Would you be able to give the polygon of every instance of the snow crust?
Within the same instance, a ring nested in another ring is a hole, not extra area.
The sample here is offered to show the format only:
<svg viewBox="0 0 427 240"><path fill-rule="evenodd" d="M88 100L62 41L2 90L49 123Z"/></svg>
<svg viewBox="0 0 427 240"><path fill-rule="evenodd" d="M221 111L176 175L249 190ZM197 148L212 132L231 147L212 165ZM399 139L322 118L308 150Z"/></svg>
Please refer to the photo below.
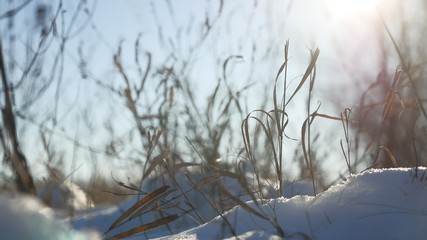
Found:
<svg viewBox="0 0 427 240"><path fill-rule="evenodd" d="M331 188L315 197L303 196L296 196L290 199L282 198L272 199L267 203L258 208L254 203L250 204L253 208L270 216L270 220L274 218L283 231L285 237L290 237L295 239L424 239L427 235L427 206L426 202L427 196L426 168L420 168L417 173L414 169L400 168L398 169L372 170L356 175L350 176L346 181ZM248 239L255 239L259 237L263 239L273 239L281 235L270 221L262 219L248 212L239 206L225 214L226 218L233 226L233 231L239 238ZM217 217L209 223L174 236L169 236L164 239L197 239L233 237L233 233L225 227L223 218Z"/></svg>
<svg viewBox="0 0 427 240"><path fill-rule="evenodd" d="M234 207L204 224L173 235L169 232L177 232L183 229L173 223L169 227L170 231L166 231L162 228L155 229L145 234L136 235L126 239L143 239L161 235L165 239L232 239L236 236L240 239L280 239L284 237L291 239L424 239L427 235L427 171L424 167L417 170L410 168L399 168L397 169L369 170L360 174L349 176L347 180L330 188L317 196L298 195L291 198L282 197L260 200L256 203L248 199L246 204L266 218L259 217L240 206ZM2 194L0 198L0 228L2 239L99 239L108 227L135 199L131 199L116 206L97 207L93 209L78 213L74 218L64 219L53 210L43 205L34 197L18 195L14 196ZM238 186L232 184L231 179L222 179L229 182L226 186L238 192ZM124 226L117 231L125 231L129 226ZM91 229L96 229L98 234L87 231ZM180 218L189 218L184 213ZM135 226L141 222L134 222Z"/></svg>
<svg viewBox="0 0 427 240"><path fill-rule="evenodd" d="M8 195L4 194L0 196L0 233L1 239L18 239L51 240L65 239L74 240L83 240L100 239L100 236L94 232L80 232L73 229L71 225L56 218L53 210L45 206L36 198L32 196L20 195Z"/></svg>

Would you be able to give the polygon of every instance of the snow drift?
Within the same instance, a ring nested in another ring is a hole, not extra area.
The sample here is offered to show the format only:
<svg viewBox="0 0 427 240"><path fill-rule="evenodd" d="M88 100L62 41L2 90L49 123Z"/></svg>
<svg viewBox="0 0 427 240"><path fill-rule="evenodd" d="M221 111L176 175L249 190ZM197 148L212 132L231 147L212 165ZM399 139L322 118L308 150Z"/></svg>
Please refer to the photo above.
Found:
<svg viewBox="0 0 427 240"><path fill-rule="evenodd" d="M32 196L20 195L6 195L4 194L0 196L0 233L1 239L23 239L46 240L56 240L60 239L79 240L85 240L100 239L100 236L94 232L80 232L75 230L67 223L55 218L55 212L51 209L45 206L36 198Z"/></svg>
<svg viewBox="0 0 427 240"><path fill-rule="evenodd" d="M370 170L360 174L349 176L347 180L330 188L317 196L300 195L289 198L282 197L254 202L250 200L233 208L205 224L174 235L169 234L183 229L182 226L171 224L168 231L161 228L155 229L143 234L135 235L126 239L139 239L150 238L156 235L161 236L165 239L223 239L232 238L236 236L240 239L280 239L284 237L291 239L424 239L427 235L427 204L427 169L400 168L397 169ZM101 235L122 212L121 208L126 208L133 200L131 199L115 207L100 207L80 213L72 219L58 221L52 209L45 207L33 197L21 196L12 197L2 195L0 199L0 229L5 239L95 239L99 236L92 233L82 232L76 230L96 229ZM124 226L118 231L125 231L128 226ZM227 184L230 189L238 185ZM181 214L180 218L187 218L187 214ZM68 223L72 223L73 229Z"/></svg>
<svg viewBox="0 0 427 240"><path fill-rule="evenodd" d="M267 203L258 208L254 203L249 203L253 208L267 216L268 220L263 219L250 213L239 206L226 213L225 217L232 225L232 229L227 228L223 218L217 217L209 223L174 236L166 237L172 239L203 239L207 237L214 239L237 236L244 239L287 237L294 239L424 239L427 235L427 204L425 204L427 197L427 191L426 168L418 169L398 169L372 170L356 175L350 176L347 181L331 188L315 197L297 196L290 199L282 198L272 199ZM271 222L276 222L282 231L278 230Z"/></svg>

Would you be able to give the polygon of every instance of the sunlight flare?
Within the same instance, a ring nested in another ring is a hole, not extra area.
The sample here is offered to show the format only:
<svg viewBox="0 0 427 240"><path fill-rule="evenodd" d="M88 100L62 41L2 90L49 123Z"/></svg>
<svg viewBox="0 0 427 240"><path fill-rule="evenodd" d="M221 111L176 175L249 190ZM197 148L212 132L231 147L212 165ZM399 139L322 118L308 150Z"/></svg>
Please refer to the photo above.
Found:
<svg viewBox="0 0 427 240"><path fill-rule="evenodd" d="M380 4L381 0L323 0L324 4L331 16L340 18L343 17L353 17L357 15L362 15L371 13L375 11L377 6Z"/></svg>

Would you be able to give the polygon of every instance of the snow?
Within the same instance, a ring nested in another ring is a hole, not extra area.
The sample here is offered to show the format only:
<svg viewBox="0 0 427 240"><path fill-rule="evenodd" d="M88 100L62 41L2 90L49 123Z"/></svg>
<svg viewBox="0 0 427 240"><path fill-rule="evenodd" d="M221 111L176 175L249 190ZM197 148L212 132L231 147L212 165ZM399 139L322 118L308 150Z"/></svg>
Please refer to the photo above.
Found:
<svg viewBox="0 0 427 240"><path fill-rule="evenodd" d="M154 238L181 232L188 229L196 227L206 222L211 220L220 213L236 205L232 200L224 201L224 195L213 187L220 184L227 188L233 196L237 196L243 201L247 201L252 200L241 186L237 179L229 176L225 176L219 177L214 174L207 177L205 173L198 167L175 171L173 179L169 174L159 175L154 178L148 179L144 182L141 188L143 192L150 192L164 185L168 185L175 190L166 197L163 202L165 204L161 213L157 211L143 213L140 218L133 219L117 229L108 232L107 237L111 237L118 233L153 221L160 218L166 214L171 215L176 214L182 216L169 224L169 228L158 228L148 232L143 236L146 238ZM111 224L127 209L143 197L141 196L136 196L116 206L105 206L88 211L74 217L72 221L73 225L78 229L84 229L88 227L94 228L101 232L106 232ZM273 190L266 181L262 181L259 187L253 175L248 174L244 177L252 190L261 189L265 190L263 194ZM219 212L211 205L221 202L220 208L226 208ZM141 239L141 236L136 236L135 239ZM179 207L174 206L173 204L179 204ZM231 206L227 208L224 206Z"/></svg>
<svg viewBox="0 0 427 240"><path fill-rule="evenodd" d="M79 240L83 240L100 239L99 233L86 231L82 232L74 230L69 223L55 219L55 212L51 209L45 206L36 198L32 196L18 195L7 195L3 193L0 197L0 233L1 239L15 239L56 240L60 239Z"/></svg>
<svg viewBox="0 0 427 240"><path fill-rule="evenodd" d="M44 183L43 186L39 187L38 188L37 196L45 203L51 207L57 210L68 211L80 211L92 208L94 207L94 203L88 194L83 191L79 186L73 183L68 180L62 180L50 179Z"/></svg>
<svg viewBox="0 0 427 240"><path fill-rule="evenodd" d="M424 201L427 197L427 182L424 176L426 169L418 170L418 178L415 178L415 169L401 169L371 170L358 175L351 176L343 183L332 187L316 197L302 196L296 196L290 199L283 198L271 199L265 204L258 208L252 203L253 208L270 216L270 220L275 217L285 236L297 239L424 239L427 235L427 206ZM241 239L276 239L280 234L271 222L260 218L248 212L239 206L225 214L226 219L232 224L235 234ZM209 223L174 236L166 237L173 239L196 239L233 237L232 233L223 224L223 218L217 217Z"/></svg>
<svg viewBox="0 0 427 240"><path fill-rule="evenodd" d="M326 191L315 196L297 195L291 198L282 197L259 200L255 203L250 199L246 201L246 205L252 208L251 213L241 206L234 207L204 224L194 227L196 223L189 221L188 215L182 214L176 223L170 224L169 229L162 227L149 231L145 234L135 235L126 239L137 239L152 238L156 236L166 239L232 239L236 236L240 239L280 239L285 236L291 239L424 239L427 235L427 189L426 168L419 168L417 173L413 168L369 170L359 174L349 176L346 181L331 187ZM133 203L136 199L130 199L116 206L103 206L81 212L71 219L63 219L59 222L54 220L55 216L52 209L43 206L32 198L27 197L13 198L1 196L0 201L0 223L1 231L12 239L38 239L27 235L15 235L29 232L36 236L47 239L60 239L61 234L77 236L81 239L92 239L88 233L80 230L96 229L100 234L104 233L123 211ZM221 182L235 193L241 190L232 178L223 178ZM117 231L124 231L130 227L122 225ZM188 225L176 224L180 221L187 221ZM207 206L199 202L199 209ZM157 180L153 180L146 183L154 184ZM141 224L140 220L130 225ZM170 234L180 231L184 231L176 234ZM173 194L180 194L177 190ZM269 184L262 187L268 188ZM257 212L258 216L252 212ZM70 227L69 222L74 228Z"/></svg>

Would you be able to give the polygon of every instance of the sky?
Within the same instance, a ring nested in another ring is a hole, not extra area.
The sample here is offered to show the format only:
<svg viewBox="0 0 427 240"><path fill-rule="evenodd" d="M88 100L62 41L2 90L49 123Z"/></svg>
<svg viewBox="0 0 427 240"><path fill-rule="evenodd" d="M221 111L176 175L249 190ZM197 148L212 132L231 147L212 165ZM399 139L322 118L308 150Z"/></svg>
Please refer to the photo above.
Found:
<svg viewBox="0 0 427 240"><path fill-rule="evenodd" d="M88 175L95 165L107 174L122 168L126 171L132 171L132 164L118 167L109 164L109 158L95 152L102 152L108 138L124 136L131 131L130 113L125 110L123 99L113 96L103 89L98 89L97 81L116 87L122 83L113 64L113 57L121 43L123 63L128 67L130 77L138 77L133 58L135 41L140 35L142 50L153 52L153 65L168 61L169 53L173 52L175 58L193 61L193 65L186 70L196 91L196 98L200 100L200 104L206 104L206 97L211 91L220 75L223 61L233 55L243 56L244 61L234 61L227 73L231 88L238 89L249 83L255 83L245 96L247 100L246 113L260 107L260 91L265 91L264 85L273 82L278 68L283 60L283 48L285 41L290 40L291 67L289 71L290 87L294 89L309 60L309 50L320 49L320 55L317 66L316 96L312 103L322 102L322 111L335 116L345 107L354 106L353 93L348 91L348 86L360 87L369 84L378 74L378 53L381 49L376 37L381 28L378 9L389 22L393 4L388 1L361 1L349 0L344 4L337 0L259 1L224 1L220 17L214 22L215 17L219 14L221 1L139 1L135 0L117 1L107 0L103 1L88 1L86 6L94 15L79 14L71 28L63 62L63 77L60 82L56 81L41 99L37 101L37 107L28 110L36 121L56 131L57 135L51 138L52 148L66 145L65 150L56 154L64 157L68 173L80 168L77 174ZM41 148L38 129L27 122L19 126L24 146L36 174L43 174L43 164L46 154ZM14 50L21 68L29 63L23 50L29 35L34 33L25 29L34 24L34 18L30 17L37 3L48 3L40 0L32 2L19 16L14 26L18 41ZM58 41L49 39L54 50L43 55L45 66L53 66L59 62L55 57L59 47ZM70 23L78 2L74 1L63 1L65 11L63 17L64 27ZM202 46L197 48L198 40L205 27L203 23L207 15L212 23L212 31ZM80 48L85 61L85 69L91 77L84 79L81 75ZM297 121L288 134L299 138L301 121ZM132 145L123 147L123 151L132 156L138 156L138 150ZM298 119L303 119L305 114L298 103L292 107ZM72 138L78 138L83 146L92 146L95 151L87 151L77 146ZM8 34L6 20L0 21L2 32ZM397 65L396 56L391 55L391 67ZM59 99L57 106L51 102L57 94ZM332 162L343 158L337 155L328 160ZM340 134L336 133L336 146L338 150ZM57 5L53 5L50 10L51 15L55 13ZM48 78L51 73L45 69L42 74ZM333 165L340 168L344 165L342 161ZM21 74L19 70L11 75L17 77ZM114 132L104 130L111 125ZM32 88L31 81L27 81L28 89ZM295 102L305 102L305 96ZM36 45L38 38L34 38L32 44ZM151 99L142 104L150 105ZM59 32L63 29L58 21ZM256 42L256 53L252 50ZM241 115L236 115L235 119L241 119ZM183 136L181 144L186 144ZM0 15L6 11L0 9ZM55 120L61 124L55 125Z"/></svg>

